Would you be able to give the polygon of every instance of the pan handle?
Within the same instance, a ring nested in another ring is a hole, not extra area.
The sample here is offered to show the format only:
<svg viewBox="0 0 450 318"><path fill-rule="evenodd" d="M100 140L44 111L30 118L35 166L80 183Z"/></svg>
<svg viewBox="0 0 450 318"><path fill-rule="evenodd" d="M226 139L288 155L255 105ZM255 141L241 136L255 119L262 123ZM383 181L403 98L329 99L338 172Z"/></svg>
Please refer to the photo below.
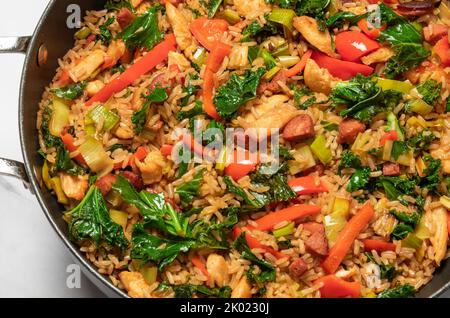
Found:
<svg viewBox="0 0 450 318"><path fill-rule="evenodd" d="M33 190L30 186L30 182L28 177L26 173L25 167L23 163L14 160L4 159L5 158L0 158L0 175L9 176L15 177L19 179L23 182L25 188L31 191Z"/></svg>
<svg viewBox="0 0 450 318"><path fill-rule="evenodd" d="M20 37L0 37L0 53L26 53L29 44L31 40L31 36L22 36Z"/></svg>

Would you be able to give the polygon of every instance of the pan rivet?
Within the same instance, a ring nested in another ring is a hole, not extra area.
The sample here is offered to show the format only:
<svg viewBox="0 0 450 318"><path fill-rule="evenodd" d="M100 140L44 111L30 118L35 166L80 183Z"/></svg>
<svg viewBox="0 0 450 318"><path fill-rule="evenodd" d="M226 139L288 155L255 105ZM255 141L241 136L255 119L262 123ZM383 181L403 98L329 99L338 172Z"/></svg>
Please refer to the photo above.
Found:
<svg viewBox="0 0 450 318"><path fill-rule="evenodd" d="M39 67L41 67L45 65L47 61L48 57L48 51L45 45L46 44L42 44L39 48L37 58L37 62Z"/></svg>

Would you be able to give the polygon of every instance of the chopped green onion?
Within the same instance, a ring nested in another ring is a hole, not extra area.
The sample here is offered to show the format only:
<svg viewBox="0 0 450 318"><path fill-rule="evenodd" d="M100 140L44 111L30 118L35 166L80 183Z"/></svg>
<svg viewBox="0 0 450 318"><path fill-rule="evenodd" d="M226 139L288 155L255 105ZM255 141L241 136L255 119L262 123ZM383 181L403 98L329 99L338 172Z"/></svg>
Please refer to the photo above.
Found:
<svg viewBox="0 0 450 318"><path fill-rule="evenodd" d="M120 119L120 117L119 116L102 105L99 105L93 109L88 113L88 117L96 124L103 122L103 131L109 131L116 126Z"/></svg>
<svg viewBox="0 0 450 318"><path fill-rule="evenodd" d="M52 107L51 105L52 111L51 118L49 124L49 128L51 135L59 137L62 131L65 127L69 125L70 107L61 100L55 97L52 102Z"/></svg>
<svg viewBox="0 0 450 318"><path fill-rule="evenodd" d="M223 19L225 20L232 25L233 25L239 22L240 20L239 14L233 10L229 9L226 9L224 10L218 14L218 17Z"/></svg>
<svg viewBox="0 0 450 318"><path fill-rule="evenodd" d="M157 278L158 271L157 267L153 266L152 267L146 266L142 268L141 267L140 271L143 276L146 283L150 285L151 285L156 282Z"/></svg>
<svg viewBox="0 0 450 318"><path fill-rule="evenodd" d="M271 13L268 18L268 20L277 23L281 24L285 27L291 32L293 31L293 19L296 15L294 10L289 9L275 8Z"/></svg>
<svg viewBox="0 0 450 318"><path fill-rule="evenodd" d="M279 237L291 235L293 233L294 233L295 228L295 224L292 222L283 227L272 231L275 238L279 238Z"/></svg>
<svg viewBox="0 0 450 318"><path fill-rule="evenodd" d="M90 28L88 27L83 27L83 28L76 32L75 34L75 38L80 40L82 39L86 39L92 32Z"/></svg>
<svg viewBox="0 0 450 318"><path fill-rule="evenodd" d="M97 173L98 177L101 177L107 174L113 170L113 161L106 152L103 147L102 143L92 137L87 137L84 143L78 149L80 153L85 160L88 166L93 172Z"/></svg>
<svg viewBox="0 0 450 318"><path fill-rule="evenodd" d="M329 163L332 159L332 153L330 149L326 146L326 139L324 135L318 135L310 146L312 151L317 158L325 165Z"/></svg>
<svg viewBox="0 0 450 318"><path fill-rule="evenodd" d="M284 42L286 43L284 43L275 49L272 53L273 56L277 57L289 55L289 47L288 43Z"/></svg>
<svg viewBox="0 0 450 318"><path fill-rule="evenodd" d="M377 78L377 83L383 91L386 90L395 90L401 92L405 94L409 94L410 92L414 87L409 81L401 81L382 78Z"/></svg>
<svg viewBox="0 0 450 318"><path fill-rule="evenodd" d="M289 68L297 64L300 60L301 59L297 56L279 56L278 59L279 64L284 67L287 68Z"/></svg>
<svg viewBox="0 0 450 318"><path fill-rule="evenodd" d="M281 68L277 66L274 66L273 68L268 71L263 75L263 79L269 81L281 70Z"/></svg>
<svg viewBox="0 0 450 318"><path fill-rule="evenodd" d="M406 106L406 110L414 112L423 116L428 114L432 112L433 111L433 107L429 105L421 99L416 99L412 101Z"/></svg>
<svg viewBox="0 0 450 318"><path fill-rule="evenodd" d="M205 64L206 58L206 52L205 48L201 47L199 47L195 52L193 55L193 62L199 67L200 67Z"/></svg>
<svg viewBox="0 0 450 318"><path fill-rule="evenodd" d="M265 63L265 66L269 69L271 69L276 66L276 61L272 55L266 50L264 48L260 48L259 53L258 51L258 56L263 58Z"/></svg>

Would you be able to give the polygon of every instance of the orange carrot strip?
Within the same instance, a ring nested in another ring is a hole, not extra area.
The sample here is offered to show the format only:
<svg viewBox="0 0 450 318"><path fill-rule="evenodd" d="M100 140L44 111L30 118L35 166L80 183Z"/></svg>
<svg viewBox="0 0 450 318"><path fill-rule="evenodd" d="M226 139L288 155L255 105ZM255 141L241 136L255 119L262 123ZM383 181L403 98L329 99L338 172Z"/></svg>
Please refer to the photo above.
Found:
<svg viewBox="0 0 450 318"><path fill-rule="evenodd" d="M270 213L254 222L258 225L254 228L261 231L265 231L273 229L273 227L281 222L286 221L292 221L309 216L318 214L321 210L320 206L308 205L299 204L274 212Z"/></svg>
<svg viewBox="0 0 450 318"><path fill-rule="evenodd" d="M291 68L285 72L285 74L287 77L291 77L296 75L303 71L303 70L305 67L308 59L310 58L312 54L312 50L309 50L305 52L298 63Z"/></svg>

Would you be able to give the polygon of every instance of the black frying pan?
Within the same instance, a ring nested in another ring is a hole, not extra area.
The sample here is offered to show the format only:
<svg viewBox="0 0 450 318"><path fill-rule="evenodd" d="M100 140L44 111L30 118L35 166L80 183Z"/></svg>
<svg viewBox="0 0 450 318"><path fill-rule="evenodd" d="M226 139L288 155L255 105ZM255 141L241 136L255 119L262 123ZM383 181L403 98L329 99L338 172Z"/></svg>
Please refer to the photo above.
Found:
<svg viewBox="0 0 450 318"><path fill-rule="evenodd" d="M98 273L95 267L86 259L77 246L68 239L68 228L66 223L62 218L62 208L48 190L40 187L40 168L43 164L42 159L37 153L39 147L37 138L36 123L36 117L43 90L52 79L58 66L57 59L63 56L73 45L73 34L77 31L67 27L66 22L69 15L67 11L69 5L76 4L80 5L82 17L87 9L101 9L106 1L103 0L51 0L40 20L32 37L0 38L0 53L25 53L26 55L21 82L19 109L19 125L21 145L24 163L4 159L0 159L0 174L14 176L23 180L25 185L35 194L47 218L61 239L81 266L84 273L97 287L107 295L113 297L128 297L125 293L111 284L108 278ZM419 291L417 297L437 297L450 287L450 262L445 261L437 271L432 281Z"/></svg>

